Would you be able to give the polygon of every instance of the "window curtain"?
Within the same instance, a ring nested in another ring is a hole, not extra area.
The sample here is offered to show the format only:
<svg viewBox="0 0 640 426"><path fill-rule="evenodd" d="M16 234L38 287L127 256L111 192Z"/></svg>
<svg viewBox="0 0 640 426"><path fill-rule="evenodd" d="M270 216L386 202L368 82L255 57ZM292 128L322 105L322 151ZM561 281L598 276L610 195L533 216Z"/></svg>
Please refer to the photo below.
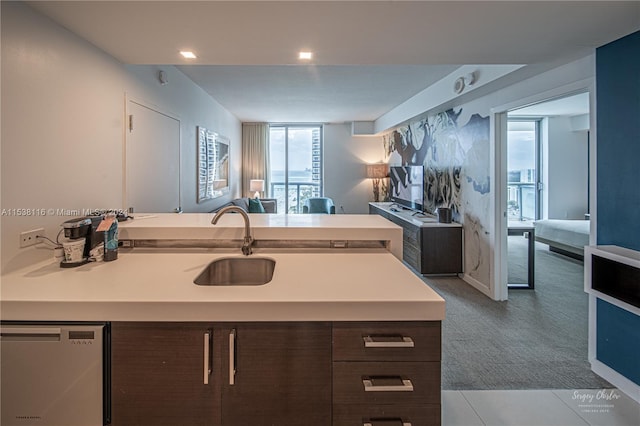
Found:
<svg viewBox="0 0 640 426"><path fill-rule="evenodd" d="M269 123L243 123L242 130L242 197L251 196L249 189L251 179L263 179L265 182L265 189L264 196L268 194L269 184L268 174L269 154L269 149L268 145L269 137Z"/></svg>

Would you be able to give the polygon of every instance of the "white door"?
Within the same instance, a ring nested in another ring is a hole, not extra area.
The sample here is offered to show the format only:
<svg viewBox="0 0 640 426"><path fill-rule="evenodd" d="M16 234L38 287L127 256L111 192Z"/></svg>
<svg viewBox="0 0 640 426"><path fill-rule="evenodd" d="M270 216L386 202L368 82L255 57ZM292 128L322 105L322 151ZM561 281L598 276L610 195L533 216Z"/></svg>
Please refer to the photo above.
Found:
<svg viewBox="0 0 640 426"><path fill-rule="evenodd" d="M175 212L180 210L180 121L174 118L133 101L128 101L128 125L126 143L126 205L135 212Z"/></svg>

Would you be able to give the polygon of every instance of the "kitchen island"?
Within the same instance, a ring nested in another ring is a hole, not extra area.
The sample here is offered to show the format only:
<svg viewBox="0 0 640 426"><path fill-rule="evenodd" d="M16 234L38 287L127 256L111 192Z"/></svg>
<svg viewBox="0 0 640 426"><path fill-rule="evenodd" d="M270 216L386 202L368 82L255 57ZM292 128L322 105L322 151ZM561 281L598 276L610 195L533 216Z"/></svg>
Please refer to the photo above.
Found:
<svg viewBox="0 0 640 426"><path fill-rule="evenodd" d="M174 215L136 220L121 225L121 238L130 241L136 248L120 251L117 261L92 263L71 269L62 269L51 259L2 276L0 309L2 321L102 321L110 323L111 399L112 425L238 425L330 426L373 424L383 421L427 425L440 425L440 393L441 323L445 315L445 301L401 262L390 247L401 247L402 230L384 219L369 216L342 218L278 218L250 215L255 239L290 241L385 241L385 248L350 248L348 244L332 245L328 248L255 248L251 258L270 258L276 262L272 280L264 285L240 286L202 286L192 282L209 263L220 258L244 258L237 248L137 248L136 241L177 241L217 239L240 241L245 228L240 216L228 214L215 226L210 225L211 215ZM266 225L279 221L280 228Z"/></svg>

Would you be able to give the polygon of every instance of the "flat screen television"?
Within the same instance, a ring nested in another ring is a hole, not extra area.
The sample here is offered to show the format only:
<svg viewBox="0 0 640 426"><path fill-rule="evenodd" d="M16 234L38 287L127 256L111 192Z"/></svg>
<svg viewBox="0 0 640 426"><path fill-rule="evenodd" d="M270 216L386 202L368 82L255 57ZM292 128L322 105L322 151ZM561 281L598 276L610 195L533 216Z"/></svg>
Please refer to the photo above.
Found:
<svg viewBox="0 0 640 426"><path fill-rule="evenodd" d="M389 199L394 203L415 210L422 211L423 206L424 171L423 166L391 166L389 169L390 178L389 193Z"/></svg>

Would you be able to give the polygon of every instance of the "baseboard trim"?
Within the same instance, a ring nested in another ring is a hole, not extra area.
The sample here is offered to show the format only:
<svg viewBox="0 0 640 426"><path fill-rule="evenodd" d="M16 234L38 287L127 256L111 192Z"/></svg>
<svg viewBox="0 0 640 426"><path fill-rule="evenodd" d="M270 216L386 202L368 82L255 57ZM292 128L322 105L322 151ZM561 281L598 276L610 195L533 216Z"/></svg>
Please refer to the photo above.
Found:
<svg viewBox="0 0 640 426"><path fill-rule="evenodd" d="M590 360L592 371L609 382L636 402L640 403L640 385L636 384L605 364L595 359Z"/></svg>

